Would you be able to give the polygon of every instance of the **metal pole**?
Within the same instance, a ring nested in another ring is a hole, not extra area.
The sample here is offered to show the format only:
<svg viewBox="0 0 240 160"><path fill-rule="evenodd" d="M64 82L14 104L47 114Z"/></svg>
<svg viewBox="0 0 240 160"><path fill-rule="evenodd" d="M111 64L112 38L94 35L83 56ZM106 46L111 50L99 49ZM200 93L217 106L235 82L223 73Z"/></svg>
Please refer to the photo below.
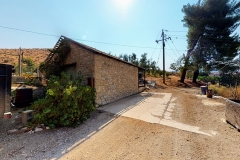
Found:
<svg viewBox="0 0 240 160"><path fill-rule="evenodd" d="M165 48L164 35L164 30L162 30L162 36L163 50L163 82L165 85Z"/></svg>

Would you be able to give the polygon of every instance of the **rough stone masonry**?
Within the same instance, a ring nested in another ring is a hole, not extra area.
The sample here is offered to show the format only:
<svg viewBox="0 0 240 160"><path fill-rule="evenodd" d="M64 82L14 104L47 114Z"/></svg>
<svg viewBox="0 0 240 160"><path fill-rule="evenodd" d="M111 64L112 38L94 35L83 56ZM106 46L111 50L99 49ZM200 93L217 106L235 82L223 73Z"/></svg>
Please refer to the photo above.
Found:
<svg viewBox="0 0 240 160"><path fill-rule="evenodd" d="M67 38L64 39L67 39L71 48L70 54L66 58L64 63L66 67L66 71L77 74L80 70L84 78L84 84L87 84L87 78L93 77L96 80L94 85L97 93L96 100L96 104L103 105L112 102L127 96L134 94L138 92L138 66L133 65L129 63L123 61L117 58L85 45L79 43Z"/></svg>

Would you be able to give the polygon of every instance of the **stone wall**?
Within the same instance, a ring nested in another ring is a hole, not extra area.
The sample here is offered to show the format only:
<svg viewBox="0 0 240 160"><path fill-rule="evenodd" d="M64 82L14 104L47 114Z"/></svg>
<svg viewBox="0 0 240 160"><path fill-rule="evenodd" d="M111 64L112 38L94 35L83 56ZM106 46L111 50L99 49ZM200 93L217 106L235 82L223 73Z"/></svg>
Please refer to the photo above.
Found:
<svg viewBox="0 0 240 160"><path fill-rule="evenodd" d="M97 94L96 103L103 105L114 101L130 95L134 94L138 92L138 67L131 65L99 53L94 53L84 48L73 42L69 41L71 49L71 53L67 57L65 61L65 65L69 65L76 64L76 73L81 71L84 77L84 84L87 84L87 78L92 77L95 79L95 86Z"/></svg>
<svg viewBox="0 0 240 160"><path fill-rule="evenodd" d="M94 74L95 82L95 86L97 93L96 102L99 104L106 104L122 98L133 94L138 92L138 68L136 67L114 59L100 54L96 54L95 57L95 76Z"/></svg>
<svg viewBox="0 0 240 160"><path fill-rule="evenodd" d="M94 75L94 56L95 54L89 51L88 50L81 47L74 43L69 41L69 44L71 48L71 52L67 57L64 63L66 65L76 64L76 75L80 70L84 78L84 84L87 84L87 78L95 76Z"/></svg>

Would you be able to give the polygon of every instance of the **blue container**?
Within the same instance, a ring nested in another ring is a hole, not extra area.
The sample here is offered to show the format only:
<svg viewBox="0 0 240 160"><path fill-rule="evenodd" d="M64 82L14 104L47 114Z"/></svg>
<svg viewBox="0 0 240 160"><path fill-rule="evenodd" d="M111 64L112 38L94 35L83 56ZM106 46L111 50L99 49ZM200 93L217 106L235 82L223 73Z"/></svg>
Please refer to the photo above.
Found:
<svg viewBox="0 0 240 160"><path fill-rule="evenodd" d="M208 86L200 86L201 90L201 93L204 95L206 95L206 91L208 90Z"/></svg>

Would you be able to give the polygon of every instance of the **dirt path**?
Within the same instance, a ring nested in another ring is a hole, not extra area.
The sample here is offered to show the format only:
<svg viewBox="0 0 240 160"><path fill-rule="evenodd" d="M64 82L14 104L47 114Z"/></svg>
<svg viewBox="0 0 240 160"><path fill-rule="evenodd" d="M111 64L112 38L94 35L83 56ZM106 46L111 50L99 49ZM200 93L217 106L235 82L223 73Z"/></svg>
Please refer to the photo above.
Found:
<svg viewBox="0 0 240 160"><path fill-rule="evenodd" d="M172 119L174 120L188 125L200 127L200 131L207 132L212 131L214 136L210 136L189 132L174 128L158 124L152 124L142 121L124 117L120 117L115 120L88 140L81 144L60 159L240 159L239 147L238 143L240 139L240 134L232 127L224 122L225 114L224 116L225 109L224 100L220 99L208 99L196 94L197 90L187 89L180 91L170 87L167 91L173 93L173 96L177 97L176 102L176 106L172 115Z"/></svg>

